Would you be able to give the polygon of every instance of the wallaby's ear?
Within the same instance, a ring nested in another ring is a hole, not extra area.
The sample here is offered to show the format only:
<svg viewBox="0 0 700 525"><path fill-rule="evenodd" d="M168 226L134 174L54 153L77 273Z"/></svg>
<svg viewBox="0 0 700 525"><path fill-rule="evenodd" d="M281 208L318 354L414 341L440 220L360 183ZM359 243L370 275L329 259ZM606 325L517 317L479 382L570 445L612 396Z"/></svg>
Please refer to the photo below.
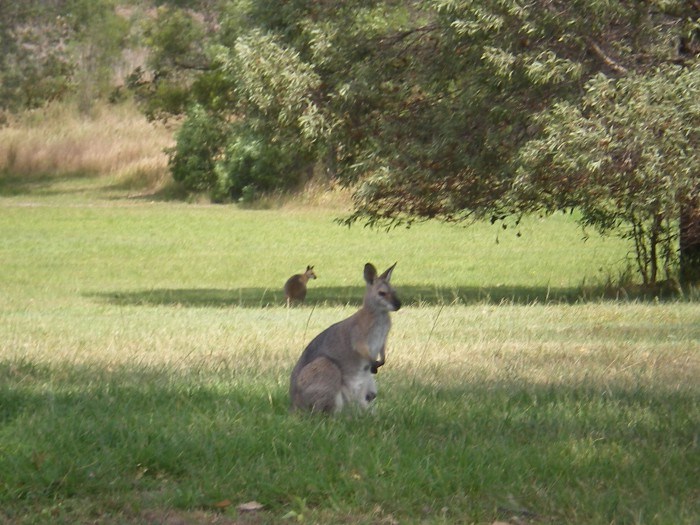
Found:
<svg viewBox="0 0 700 525"><path fill-rule="evenodd" d="M395 262L392 266L387 269L379 278L384 280L388 282L390 281L392 273L397 263Z"/></svg>
<svg viewBox="0 0 700 525"><path fill-rule="evenodd" d="M366 263L364 270L364 278L367 284L369 285L373 284L374 280L375 280L377 275L377 271L375 267L370 263Z"/></svg>

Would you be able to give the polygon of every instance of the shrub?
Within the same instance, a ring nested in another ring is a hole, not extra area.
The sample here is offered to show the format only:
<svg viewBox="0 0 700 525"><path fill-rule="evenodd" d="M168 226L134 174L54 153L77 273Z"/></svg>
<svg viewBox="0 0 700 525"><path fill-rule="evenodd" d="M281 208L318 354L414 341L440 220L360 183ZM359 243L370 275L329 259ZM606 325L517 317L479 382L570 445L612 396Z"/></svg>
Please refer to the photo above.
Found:
<svg viewBox="0 0 700 525"><path fill-rule="evenodd" d="M279 143L275 143L260 133L254 131L244 124L231 126L223 157L216 165L218 185L214 198L218 200L231 199L246 201L253 200L262 193L287 189L297 184L300 178L300 168L303 162L300 155L286 150Z"/></svg>
<svg viewBox="0 0 700 525"><path fill-rule="evenodd" d="M169 165L173 178L184 186L188 191L201 192L210 192L216 188L217 180L215 169L216 160L220 155L225 143L226 135L225 125L221 120L205 111L201 106L194 105L189 111L186 118L176 136L176 145L169 152Z"/></svg>
<svg viewBox="0 0 700 525"><path fill-rule="evenodd" d="M169 152L169 165L174 179L190 192L208 192L214 201L240 200L249 201L266 192L289 189L299 183L312 158L303 148L291 149L272 139L263 132L254 130L244 122L229 123L198 105L191 108L176 137L176 144Z"/></svg>

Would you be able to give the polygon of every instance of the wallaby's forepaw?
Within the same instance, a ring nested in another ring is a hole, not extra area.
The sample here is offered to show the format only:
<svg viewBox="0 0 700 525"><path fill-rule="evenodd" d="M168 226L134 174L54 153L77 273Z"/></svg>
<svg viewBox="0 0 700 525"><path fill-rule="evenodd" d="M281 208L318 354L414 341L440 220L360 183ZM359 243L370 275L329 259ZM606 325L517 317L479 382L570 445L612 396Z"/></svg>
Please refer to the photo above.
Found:
<svg viewBox="0 0 700 525"><path fill-rule="evenodd" d="M371 367L371 373L373 374L377 374L379 367L380 367L384 365L384 361L383 360L381 361L377 360L372 362Z"/></svg>

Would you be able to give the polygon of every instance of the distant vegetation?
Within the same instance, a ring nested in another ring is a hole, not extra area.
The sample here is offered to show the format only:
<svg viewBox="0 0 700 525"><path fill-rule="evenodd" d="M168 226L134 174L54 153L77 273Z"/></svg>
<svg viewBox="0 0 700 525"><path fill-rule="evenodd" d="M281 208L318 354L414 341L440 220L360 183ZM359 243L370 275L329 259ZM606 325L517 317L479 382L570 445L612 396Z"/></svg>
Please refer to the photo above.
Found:
<svg viewBox="0 0 700 525"><path fill-rule="evenodd" d="M0 103L6 115L24 108L43 107L47 102L70 99L81 112L89 112L95 101L133 99L150 120L179 122L167 162L173 179L187 192L206 195L215 202L251 202L268 193L297 189L315 175L345 186L353 193L353 208L346 219L381 225L409 223L427 218L459 222L488 219L512 228L523 214L576 209L582 225L628 240L641 283L650 288L672 280L690 286L700 280L700 4L683 0L569 2L503 0L403 2L369 1L330 2L229 0L225 1L32 0L0 6Z"/></svg>
<svg viewBox="0 0 700 525"><path fill-rule="evenodd" d="M167 156L164 150L172 144L172 132L163 126L150 123L130 105L115 106L99 103L94 105L89 114L82 114L73 105L64 104L52 104L45 108L25 112L13 119L10 126L0 127L0 195L60 191L55 185L57 181L75 179L95 179L95 186L106 188L110 187L135 194L178 191L173 186L167 164Z"/></svg>

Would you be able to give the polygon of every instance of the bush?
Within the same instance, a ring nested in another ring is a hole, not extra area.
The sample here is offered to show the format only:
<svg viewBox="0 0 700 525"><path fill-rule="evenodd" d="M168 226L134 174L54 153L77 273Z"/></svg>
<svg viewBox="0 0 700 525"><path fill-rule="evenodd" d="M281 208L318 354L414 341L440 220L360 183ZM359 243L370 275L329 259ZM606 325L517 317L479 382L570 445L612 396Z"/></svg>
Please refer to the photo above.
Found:
<svg viewBox="0 0 700 525"><path fill-rule="evenodd" d="M232 126L222 159L217 165L218 190L214 198L219 200L228 198L245 201L253 200L262 193L287 189L297 184L300 178L300 169L301 161L296 154L288 152L278 143L274 143L263 135L252 130L244 124Z"/></svg>
<svg viewBox="0 0 700 525"><path fill-rule="evenodd" d="M173 178L184 186L190 192L210 192L216 188L217 180L215 169L216 160L219 156L225 144L226 132L224 123L216 117L209 114L200 106L195 105L191 109L176 136L176 145L169 152L169 165Z"/></svg>
<svg viewBox="0 0 700 525"><path fill-rule="evenodd" d="M176 137L176 145L169 152L169 165L174 179L180 182L188 192L208 192L214 201L240 200L249 201L266 192L288 189L298 184L312 157L302 149L291 150L268 137L262 132L255 131L244 122L230 124L196 104L190 110Z"/></svg>

